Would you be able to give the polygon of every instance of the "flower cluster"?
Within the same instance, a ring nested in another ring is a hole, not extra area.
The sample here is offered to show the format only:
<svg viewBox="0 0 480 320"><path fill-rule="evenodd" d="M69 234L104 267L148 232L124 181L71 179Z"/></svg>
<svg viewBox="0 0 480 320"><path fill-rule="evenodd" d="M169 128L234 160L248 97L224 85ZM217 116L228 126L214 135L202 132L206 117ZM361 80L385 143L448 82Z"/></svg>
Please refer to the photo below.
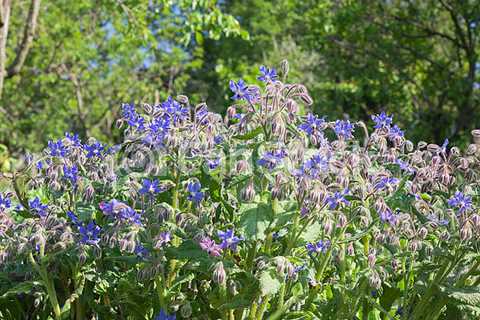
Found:
<svg viewBox="0 0 480 320"><path fill-rule="evenodd" d="M5 300L0 315L27 315L31 318L200 319L409 319L478 318L480 219L478 201L480 166L480 147L472 143L464 152L454 146L411 142L389 114L384 112L372 116L373 128L360 121L329 119L313 114L309 108L313 101L304 85L286 82L288 67L284 62L281 69L260 66L257 81L264 89L241 80L229 82L233 100L224 117L210 111L205 103L193 105L186 96L170 97L158 104L122 104L118 126L125 129L125 140L112 148L94 138L81 139L73 132L50 142L43 152L26 158L25 167L11 177L11 192L0 193L0 272L5 280L0 285L0 296Z"/></svg>

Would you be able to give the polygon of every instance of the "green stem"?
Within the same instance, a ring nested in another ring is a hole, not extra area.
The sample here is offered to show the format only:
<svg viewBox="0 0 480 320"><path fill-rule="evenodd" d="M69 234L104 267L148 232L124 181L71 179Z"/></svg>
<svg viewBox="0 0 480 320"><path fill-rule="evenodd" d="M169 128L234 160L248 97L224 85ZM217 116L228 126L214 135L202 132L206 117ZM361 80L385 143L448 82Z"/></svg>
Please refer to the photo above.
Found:
<svg viewBox="0 0 480 320"><path fill-rule="evenodd" d="M155 283L158 297L159 303L161 309L166 310L165 296L165 289L163 284L165 281L163 273L163 271L161 271L161 276L156 278Z"/></svg>
<svg viewBox="0 0 480 320"><path fill-rule="evenodd" d="M268 304L269 300L269 296L264 296L262 300L262 302L259 309L258 309L256 317L257 320L262 320Z"/></svg>
<svg viewBox="0 0 480 320"><path fill-rule="evenodd" d="M286 290L286 282L283 282L280 288L279 296L277 305L277 309L281 309L283 307L284 303L285 294Z"/></svg>
<svg viewBox="0 0 480 320"><path fill-rule="evenodd" d="M42 264L39 265L35 260L32 253L30 251L29 255L29 259L33 267L39 274L46 288L48 296L52 306L55 315L55 319L61 319L61 311L56 293L53 281L49 278L48 273L45 266Z"/></svg>
<svg viewBox="0 0 480 320"><path fill-rule="evenodd" d="M249 320L253 320L257 319L255 317L257 312L258 304L255 302L253 302L251 307L250 310L248 318Z"/></svg>
<svg viewBox="0 0 480 320"><path fill-rule="evenodd" d="M421 317L424 311L425 307L428 303L430 299L433 295L434 293L435 287L440 281L443 277L450 264L450 260L447 260L442 266L429 286L426 292L426 293L418 304L415 308L413 314L413 319L422 319Z"/></svg>

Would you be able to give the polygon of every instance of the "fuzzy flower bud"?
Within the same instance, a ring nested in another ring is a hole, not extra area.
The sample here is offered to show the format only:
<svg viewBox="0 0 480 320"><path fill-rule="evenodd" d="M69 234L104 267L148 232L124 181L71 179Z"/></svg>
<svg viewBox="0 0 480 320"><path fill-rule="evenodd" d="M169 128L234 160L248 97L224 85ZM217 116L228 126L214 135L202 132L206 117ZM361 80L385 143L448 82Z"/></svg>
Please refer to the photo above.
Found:
<svg viewBox="0 0 480 320"><path fill-rule="evenodd" d="M226 273L222 262L219 262L215 264L212 280L216 283L222 286L225 286L226 284Z"/></svg>
<svg viewBox="0 0 480 320"><path fill-rule="evenodd" d="M254 200L256 194L254 186L253 180L250 180L247 184L245 188L242 190L241 195L242 199L246 201L247 202L253 201L253 198Z"/></svg>
<svg viewBox="0 0 480 320"><path fill-rule="evenodd" d="M372 248L371 250L370 248L370 252L367 259L368 260L368 264L370 268L373 268L375 266L376 260L376 250Z"/></svg>

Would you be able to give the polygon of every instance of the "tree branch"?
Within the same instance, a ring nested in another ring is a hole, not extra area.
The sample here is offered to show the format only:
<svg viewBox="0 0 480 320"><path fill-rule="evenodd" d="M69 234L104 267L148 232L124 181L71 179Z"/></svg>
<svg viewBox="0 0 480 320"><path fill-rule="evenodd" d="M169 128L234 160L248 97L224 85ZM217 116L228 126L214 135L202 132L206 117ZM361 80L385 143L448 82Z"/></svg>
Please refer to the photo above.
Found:
<svg viewBox="0 0 480 320"><path fill-rule="evenodd" d="M23 38L17 49L17 53L15 59L9 67L6 75L6 79L12 77L20 72L22 68L32 44L36 29L40 7L41 0L32 0L29 10L27 21L24 30L23 34Z"/></svg>
<svg viewBox="0 0 480 320"><path fill-rule="evenodd" d="M4 80L5 76L6 54L6 46L8 34L9 22L11 6L11 0L0 0L0 99L2 95L2 93Z"/></svg>

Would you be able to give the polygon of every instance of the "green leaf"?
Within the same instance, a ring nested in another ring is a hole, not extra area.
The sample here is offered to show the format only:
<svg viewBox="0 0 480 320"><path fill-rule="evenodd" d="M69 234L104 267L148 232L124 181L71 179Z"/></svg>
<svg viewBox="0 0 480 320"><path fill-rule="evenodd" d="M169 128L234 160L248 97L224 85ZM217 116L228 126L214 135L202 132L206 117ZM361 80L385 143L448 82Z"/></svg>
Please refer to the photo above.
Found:
<svg viewBox="0 0 480 320"><path fill-rule="evenodd" d="M245 134L241 135L237 135L232 138L234 138L240 140L249 140L254 138L262 133L263 131L262 127L258 127L250 131Z"/></svg>
<svg viewBox="0 0 480 320"><path fill-rule="evenodd" d="M259 278L260 286L260 290L263 296L268 295L273 295L277 293L280 288L281 284L274 270L266 270L261 273Z"/></svg>
<svg viewBox="0 0 480 320"><path fill-rule="evenodd" d="M266 234L265 232L270 224L273 222L273 211L271 206L267 204L263 203L250 203L248 204L243 204L240 208L240 227L244 236L250 239L252 238L262 240L266 239Z"/></svg>
<svg viewBox="0 0 480 320"><path fill-rule="evenodd" d="M27 281L18 284L7 291L0 296L0 299L7 298L9 297L19 295L17 294L27 293L31 292L32 289L36 287L42 287L42 283L39 281Z"/></svg>
<svg viewBox="0 0 480 320"><path fill-rule="evenodd" d="M466 287L460 288L441 286L440 291L447 295L450 298L450 302L454 302L457 304L469 305L478 307L480 304L480 287Z"/></svg>
<svg viewBox="0 0 480 320"><path fill-rule="evenodd" d="M306 242L312 242L318 239L318 238L322 231L322 225L318 222L314 222L314 223L305 228L300 237L300 238Z"/></svg>

